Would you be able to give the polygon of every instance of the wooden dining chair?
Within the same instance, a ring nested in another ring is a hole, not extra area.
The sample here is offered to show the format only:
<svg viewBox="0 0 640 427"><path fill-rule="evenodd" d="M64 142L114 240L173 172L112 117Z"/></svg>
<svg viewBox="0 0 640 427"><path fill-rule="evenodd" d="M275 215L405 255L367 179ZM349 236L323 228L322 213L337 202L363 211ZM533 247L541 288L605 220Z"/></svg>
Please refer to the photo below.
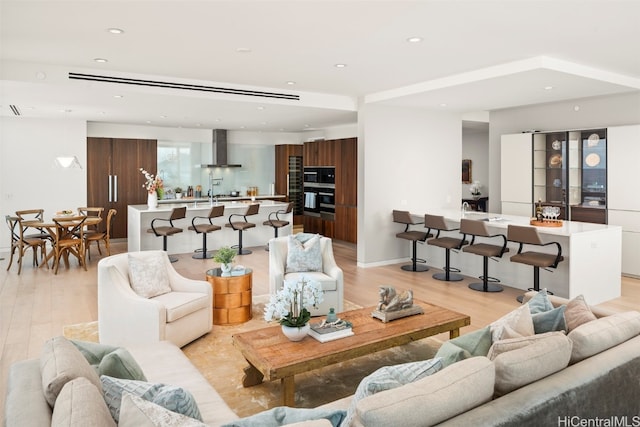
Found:
<svg viewBox="0 0 640 427"><path fill-rule="evenodd" d="M107 252L109 256L111 255L110 250L110 238L112 222L113 218L117 213L117 209L110 209L107 214L106 223L106 227L104 232L101 231L92 233L88 233L85 231L84 239L85 241L85 250L91 260L90 247L92 242L96 242L97 247L100 255L102 255L100 245L100 241L104 241Z"/></svg>
<svg viewBox="0 0 640 427"><path fill-rule="evenodd" d="M30 209L26 210L20 210L16 211L16 216L22 221L26 224L31 221L42 222L44 214L44 209ZM27 226L26 229L33 228L33 230L25 230L29 232L29 234L25 234L24 238L31 238L50 239L51 236L44 229L37 227L32 227L28 225Z"/></svg>
<svg viewBox="0 0 640 427"><path fill-rule="evenodd" d="M60 217L52 219L56 225L55 241L53 246L54 250L54 274L57 274L61 258L64 256L65 264L67 268L69 267L68 256L70 254L74 255L82 266L87 270L85 259L84 240L84 232L86 216L70 216L64 218Z"/></svg>
<svg viewBox="0 0 640 427"><path fill-rule="evenodd" d="M33 251L33 266L39 266L37 257L38 247L41 251L41 259L43 263L46 258L46 240L39 237L26 237L25 232L30 226L23 224L23 221L19 217L7 215L5 218L10 231L11 239L10 258L7 271L10 269L16 250L18 254L17 262L19 266L18 273L20 275L23 262L23 258L26 252L30 247ZM48 263L46 268L49 268Z"/></svg>
<svg viewBox="0 0 640 427"><path fill-rule="evenodd" d="M102 218L103 213L104 211L104 207L78 207L78 215L82 215L82 216ZM100 223L89 225L85 226L85 237L92 234L101 234Z"/></svg>

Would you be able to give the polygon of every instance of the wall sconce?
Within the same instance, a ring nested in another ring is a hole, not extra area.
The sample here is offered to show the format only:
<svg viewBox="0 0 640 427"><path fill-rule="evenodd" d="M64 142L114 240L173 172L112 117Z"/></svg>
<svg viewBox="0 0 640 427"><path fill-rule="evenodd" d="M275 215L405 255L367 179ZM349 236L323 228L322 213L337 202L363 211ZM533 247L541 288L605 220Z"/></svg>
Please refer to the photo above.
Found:
<svg viewBox="0 0 640 427"><path fill-rule="evenodd" d="M78 156L59 156L55 158L55 165L60 168L68 169L73 168L77 168L82 169L82 167L77 157Z"/></svg>

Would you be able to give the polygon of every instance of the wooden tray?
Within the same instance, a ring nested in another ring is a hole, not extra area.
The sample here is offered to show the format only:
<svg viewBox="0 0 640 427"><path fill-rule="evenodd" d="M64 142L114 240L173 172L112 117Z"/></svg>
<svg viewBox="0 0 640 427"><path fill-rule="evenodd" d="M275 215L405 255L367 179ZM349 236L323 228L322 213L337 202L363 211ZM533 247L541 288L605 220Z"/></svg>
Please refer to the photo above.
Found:
<svg viewBox="0 0 640 427"><path fill-rule="evenodd" d="M542 227L562 227L563 225L563 221L561 220L547 220L539 221L535 219L531 219L530 221L530 225Z"/></svg>

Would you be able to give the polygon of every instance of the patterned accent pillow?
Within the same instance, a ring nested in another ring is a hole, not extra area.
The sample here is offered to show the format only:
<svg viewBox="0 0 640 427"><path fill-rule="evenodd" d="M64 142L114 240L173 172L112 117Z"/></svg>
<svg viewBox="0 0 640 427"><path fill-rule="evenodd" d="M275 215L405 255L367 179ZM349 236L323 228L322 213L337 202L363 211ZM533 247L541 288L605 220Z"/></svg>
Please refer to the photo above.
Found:
<svg viewBox="0 0 640 427"><path fill-rule="evenodd" d="M166 263L165 259L167 255L163 252L137 252L128 254L129 276L132 289L140 296L146 298L150 298L170 292L172 290L169 283L169 278L166 269Z"/></svg>
<svg viewBox="0 0 640 427"><path fill-rule="evenodd" d="M187 416L170 411L154 403L147 401L140 397L124 392L122 399L122 406L120 414L120 418L119 427L154 427L158 426L169 427L207 427L203 423Z"/></svg>
<svg viewBox="0 0 640 427"><path fill-rule="evenodd" d="M140 381L119 379L106 376L101 376L104 397L114 419L118 422L121 408L121 404L123 393L127 392L134 395L161 406L171 411L202 421L202 418L194 398L191 393L186 390L176 386L161 384L154 384Z"/></svg>
<svg viewBox="0 0 640 427"><path fill-rule="evenodd" d="M320 235L316 235L309 239L304 244L294 236L290 235L288 241L288 248L286 264L286 273L297 272L322 272L322 257L320 241Z"/></svg>
<svg viewBox="0 0 640 427"><path fill-rule="evenodd" d="M354 395L350 406L348 409L346 417L341 426L348 427L352 424L358 402L366 397L382 391L388 390L402 386L411 383L435 373L443 368L442 360L439 356L428 360L383 367L375 371L361 381Z"/></svg>

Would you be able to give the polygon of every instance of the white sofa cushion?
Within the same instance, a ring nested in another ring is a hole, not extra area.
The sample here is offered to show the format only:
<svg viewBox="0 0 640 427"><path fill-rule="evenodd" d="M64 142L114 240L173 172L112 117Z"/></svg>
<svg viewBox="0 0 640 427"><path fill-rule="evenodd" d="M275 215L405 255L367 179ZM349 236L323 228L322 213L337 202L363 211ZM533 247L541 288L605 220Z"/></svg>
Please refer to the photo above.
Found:
<svg viewBox="0 0 640 427"><path fill-rule="evenodd" d="M493 363L485 357L473 357L453 364L432 375L401 387L381 392L363 399L357 405L355 424L370 427L406 426L411 425L429 426L436 424L491 400L494 392L495 373Z"/></svg>
<svg viewBox="0 0 640 427"><path fill-rule="evenodd" d="M140 397L125 392L122 397L120 416L118 427L155 427L159 426L168 427L206 427L206 425L195 419L168 410L154 403L147 401Z"/></svg>
<svg viewBox="0 0 640 427"><path fill-rule="evenodd" d="M140 296L145 298L149 298L171 292L165 261L166 253L155 251L144 252L136 252L128 254L130 284L133 290Z"/></svg>
<svg viewBox="0 0 640 427"><path fill-rule="evenodd" d="M201 309L206 309L209 305L209 301L210 297L206 294L194 292L170 292L151 298L152 300L160 302L166 309L166 322L172 322Z"/></svg>
<svg viewBox="0 0 640 427"><path fill-rule="evenodd" d="M568 336L573 342L573 347L570 364L576 363L619 344L631 338L640 334L640 312L634 311L618 313L587 322L577 327L570 332Z"/></svg>
<svg viewBox="0 0 640 427"><path fill-rule="evenodd" d="M515 336L514 332L522 336L534 335L534 328L531 314L529 306L524 303L522 306L508 313L492 323L490 325L492 337L492 342L500 341L505 333L505 326L508 326L510 329L508 333L511 337Z"/></svg>
<svg viewBox="0 0 640 427"><path fill-rule="evenodd" d="M65 384L58 396L53 412L51 426L80 427L105 427L116 426L102 396L101 390L95 387L90 381L83 377L79 377Z"/></svg>
<svg viewBox="0 0 640 427"><path fill-rule="evenodd" d="M495 395L500 396L559 371L568 366L571 355L572 342L561 332L552 332L536 337L526 337L513 339L511 343L504 344L505 349L522 345L523 347L501 353L494 357L495 371Z"/></svg>

